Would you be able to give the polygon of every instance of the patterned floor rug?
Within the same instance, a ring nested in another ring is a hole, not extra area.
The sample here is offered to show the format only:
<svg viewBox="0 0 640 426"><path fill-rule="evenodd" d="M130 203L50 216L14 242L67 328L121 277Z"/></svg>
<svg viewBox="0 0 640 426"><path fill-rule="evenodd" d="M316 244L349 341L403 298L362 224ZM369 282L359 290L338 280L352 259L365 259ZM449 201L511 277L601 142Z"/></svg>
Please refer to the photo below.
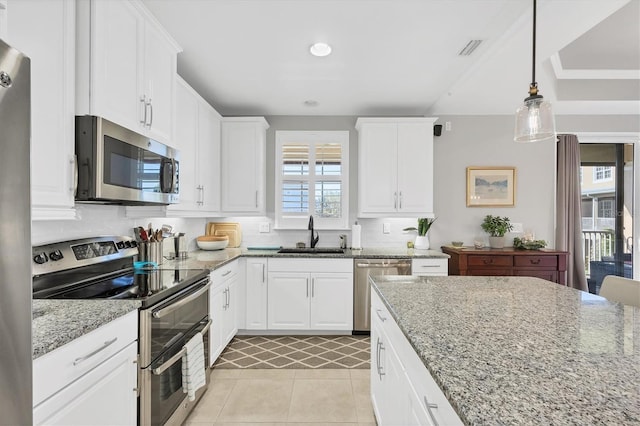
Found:
<svg viewBox="0 0 640 426"><path fill-rule="evenodd" d="M370 336L236 336L223 352L214 365L214 368L229 369L242 369L246 368L257 369L341 369L347 368L360 369L370 369Z"/></svg>

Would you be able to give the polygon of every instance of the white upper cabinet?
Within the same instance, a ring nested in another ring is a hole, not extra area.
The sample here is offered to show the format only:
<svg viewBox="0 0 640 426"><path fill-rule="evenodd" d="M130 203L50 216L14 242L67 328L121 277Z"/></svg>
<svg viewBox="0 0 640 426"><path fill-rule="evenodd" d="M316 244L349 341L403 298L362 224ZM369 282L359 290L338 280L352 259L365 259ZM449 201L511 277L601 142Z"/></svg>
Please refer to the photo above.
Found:
<svg viewBox="0 0 640 426"><path fill-rule="evenodd" d="M77 46L78 50L76 98L78 115L90 114L100 116L166 144L172 145L177 53L182 50L139 1L78 1L77 26Z"/></svg>
<svg viewBox="0 0 640 426"><path fill-rule="evenodd" d="M26 54L31 60L31 175L32 220L75 219L74 201L75 181L74 132L75 42L75 2L63 0L35 0L31 1L11 0L6 2L0 2L0 31L8 30L5 39L9 44ZM3 27L2 17L8 18ZM5 3L6 9L1 8Z"/></svg>
<svg viewBox="0 0 640 426"><path fill-rule="evenodd" d="M176 118L175 145L180 154L179 163L179 181L180 203L168 207L168 215L174 215L172 212L180 216L204 217L218 214L220 210L220 126L221 116L181 78L177 76L176 103Z"/></svg>
<svg viewBox="0 0 640 426"><path fill-rule="evenodd" d="M221 150L222 190L222 210L225 215L237 214L242 215L265 215L265 180L266 130L269 126L264 117L224 117L222 123L222 146Z"/></svg>
<svg viewBox="0 0 640 426"><path fill-rule="evenodd" d="M415 118L359 118L356 123L356 128L359 132L358 159L359 172L358 185L358 217L398 216L428 216L433 214L433 124L437 118Z"/></svg>

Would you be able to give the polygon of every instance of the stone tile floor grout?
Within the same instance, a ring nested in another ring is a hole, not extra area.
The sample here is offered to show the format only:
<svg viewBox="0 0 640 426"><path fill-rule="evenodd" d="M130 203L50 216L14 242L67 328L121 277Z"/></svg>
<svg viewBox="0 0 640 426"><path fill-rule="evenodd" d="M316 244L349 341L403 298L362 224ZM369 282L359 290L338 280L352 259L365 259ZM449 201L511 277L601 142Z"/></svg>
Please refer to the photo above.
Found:
<svg viewBox="0 0 640 426"><path fill-rule="evenodd" d="M209 388L185 422L186 426L248 426L252 425L269 426L279 426L297 424L308 426L376 426L370 399L369 380L370 370L334 369L214 369L211 373L211 381Z"/></svg>

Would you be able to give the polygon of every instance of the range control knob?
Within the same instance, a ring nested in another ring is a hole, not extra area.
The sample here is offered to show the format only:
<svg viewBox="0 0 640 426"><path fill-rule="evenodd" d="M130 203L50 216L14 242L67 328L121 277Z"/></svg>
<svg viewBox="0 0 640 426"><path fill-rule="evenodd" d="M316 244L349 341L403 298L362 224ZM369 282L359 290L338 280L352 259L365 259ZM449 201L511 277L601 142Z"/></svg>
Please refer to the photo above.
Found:
<svg viewBox="0 0 640 426"><path fill-rule="evenodd" d="M131 247L135 248L136 246L137 248L137 242L135 241L131 241Z"/></svg>
<svg viewBox="0 0 640 426"><path fill-rule="evenodd" d="M40 264L46 263L48 260L47 256L44 252L36 255L35 255L33 259L35 263Z"/></svg>
<svg viewBox="0 0 640 426"><path fill-rule="evenodd" d="M130 248L131 248L131 242L129 241L127 241L124 243L125 247Z"/></svg>
<svg viewBox="0 0 640 426"><path fill-rule="evenodd" d="M125 243L121 241L119 241L118 243L117 241L117 245L116 243L118 249L120 250L124 249L125 245Z"/></svg>
<svg viewBox="0 0 640 426"><path fill-rule="evenodd" d="M49 254L49 259L52 261L57 261L63 259L64 256L60 250L55 250Z"/></svg>

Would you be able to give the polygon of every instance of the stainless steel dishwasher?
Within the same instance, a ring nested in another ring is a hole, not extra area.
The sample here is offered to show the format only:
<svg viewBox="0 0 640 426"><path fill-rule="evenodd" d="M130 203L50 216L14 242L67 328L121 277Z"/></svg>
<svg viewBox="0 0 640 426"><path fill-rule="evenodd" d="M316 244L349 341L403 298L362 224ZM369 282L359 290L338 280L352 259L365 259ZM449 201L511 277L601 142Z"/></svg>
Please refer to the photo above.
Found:
<svg viewBox="0 0 640 426"><path fill-rule="evenodd" d="M354 290L354 313L353 330L354 334L368 334L370 331L370 312L371 288L369 282L369 276L390 275L411 275L411 259L362 259L356 258L354 261L354 277L355 281Z"/></svg>

